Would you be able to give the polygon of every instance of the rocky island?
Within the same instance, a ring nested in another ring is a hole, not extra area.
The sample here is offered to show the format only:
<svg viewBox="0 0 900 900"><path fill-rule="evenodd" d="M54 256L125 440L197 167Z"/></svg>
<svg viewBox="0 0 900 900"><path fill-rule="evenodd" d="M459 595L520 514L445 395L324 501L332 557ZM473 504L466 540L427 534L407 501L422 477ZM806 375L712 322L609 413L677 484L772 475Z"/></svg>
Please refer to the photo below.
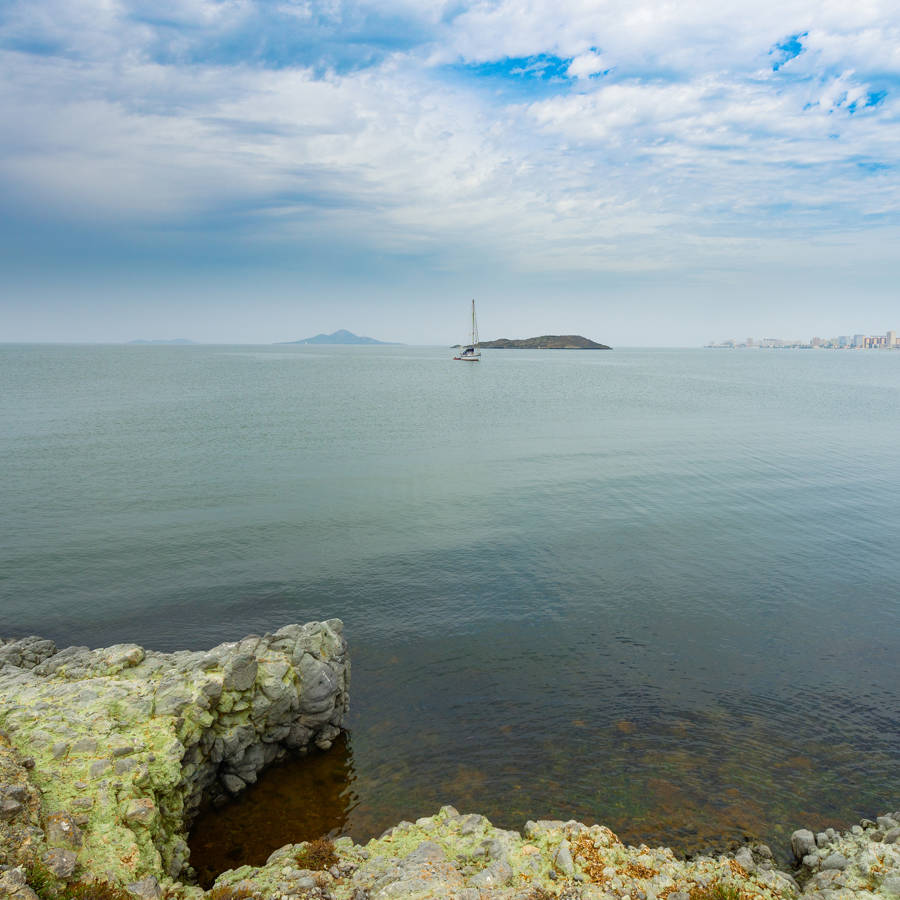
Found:
<svg viewBox="0 0 900 900"><path fill-rule="evenodd" d="M594 350L612 350L610 346L593 341L580 335L545 335L531 338L510 340L503 338L486 342L480 342L479 347L484 348L507 349L571 349Z"/></svg>
<svg viewBox="0 0 900 900"><path fill-rule="evenodd" d="M348 837L282 846L260 867L245 866L221 873L208 892L196 884L185 837L201 802L223 803L254 781L265 766L289 753L304 753L313 745L327 750L340 730L348 703L349 662L340 620L285 626L272 635L252 636L202 652L156 653L128 643L93 651L81 646L58 651L53 642L34 637L0 641L0 895L19 900L314 900L387 900L391 898L486 900L863 900L900 897L900 811L862 821L846 832L796 830L790 843L797 866L791 873L777 870L770 847L750 843L734 853L681 859L669 847L625 846L608 827L550 820L527 821L522 833L494 827L485 817L444 806L434 815L398 824L362 847Z"/></svg>

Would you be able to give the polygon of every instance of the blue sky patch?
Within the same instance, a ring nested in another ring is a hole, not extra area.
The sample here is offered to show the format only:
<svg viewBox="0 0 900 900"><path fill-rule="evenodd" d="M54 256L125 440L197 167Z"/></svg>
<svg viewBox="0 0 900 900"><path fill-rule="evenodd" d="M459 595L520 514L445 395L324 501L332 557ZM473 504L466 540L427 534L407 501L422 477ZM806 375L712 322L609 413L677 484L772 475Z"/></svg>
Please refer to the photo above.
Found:
<svg viewBox="0 0 900 900"><path fill-rule="evenodd" d="M773 71L777 71L788 62L801 54L804 50L802 39L808 37L808 32L803 32L788 36L782 41L775 44L769 51L769 55L774 57L772 67Z"/></svg>
<svg viewBox="0 0 900 900"><path fill-rule="evenodd" d="M568 79L566 72L572 60L544 54L527 57L509 57L496 61L473 64L463 64L456 67L478 77L546 81L554 79Z"/></svg>
<svg viewBox="0 0 900 900"><path fill-rule="evenodd" d="M528 100L547 96L568 89L574 81L566 72L572 60L547 54L525 57L508 57L495 61L476 63L457 63L444 68L452 75L494 90L512 100Z"/></svg>

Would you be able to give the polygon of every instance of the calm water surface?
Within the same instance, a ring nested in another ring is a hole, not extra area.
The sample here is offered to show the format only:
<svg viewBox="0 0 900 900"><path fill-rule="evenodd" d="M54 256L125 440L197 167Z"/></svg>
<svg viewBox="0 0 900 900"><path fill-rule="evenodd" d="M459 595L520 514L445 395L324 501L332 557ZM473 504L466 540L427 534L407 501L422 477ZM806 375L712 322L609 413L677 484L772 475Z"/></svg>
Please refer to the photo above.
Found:
<svg viewBox="0 0 900 900"><path fill-rule="evenodd" d="M480 365L457 366L445 350L408 348L0 346L1 635L45 634L64 644L135 640L157 649L200 648L291 622L338 616L344 620L354 662L348 737L328 755L275 769L225 815L199 822L193 838L197 866L213 869L259 860L281 844L337 829L365 839L400 819L430 814L446 801L519 829L528 817L573 817L606 823L628 840L664 841L683 849L750 835L776 840L797 824L838 823L898 806L900 775L900 353L769 351L486 351Z"/></svg>

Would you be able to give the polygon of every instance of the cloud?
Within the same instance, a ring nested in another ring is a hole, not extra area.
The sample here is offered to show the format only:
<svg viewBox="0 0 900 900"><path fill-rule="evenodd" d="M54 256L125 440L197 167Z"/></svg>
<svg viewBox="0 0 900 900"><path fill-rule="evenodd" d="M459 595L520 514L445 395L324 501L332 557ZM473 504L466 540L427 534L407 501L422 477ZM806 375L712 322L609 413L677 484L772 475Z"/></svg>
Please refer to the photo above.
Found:
<svg viewBox="0 0 900 900"><path fill-rule="evenodd" d="M567 71L569 77L582 79L603 73L606 69L605 63L601 55L594 50L591 50L573 57L569 65Z"/></svg>
<svg viewBox="0 0 900 900"><path fill-rule="evenodd" d="M898 224L900 189L887 175L898 165L900 68L897 13L877 1L854 10L793 0L745 4L592 1L415 3L92 0L13 0L0 18L0 116L16 125L0 141L0 192L16 199L16 216L125 231L143 242L168 231L250 246L304 247L323 240L343 241L370 253L420 254L447 268L490 257L513 269L646 270L784 252L776 243L812 241Z"/></svg>

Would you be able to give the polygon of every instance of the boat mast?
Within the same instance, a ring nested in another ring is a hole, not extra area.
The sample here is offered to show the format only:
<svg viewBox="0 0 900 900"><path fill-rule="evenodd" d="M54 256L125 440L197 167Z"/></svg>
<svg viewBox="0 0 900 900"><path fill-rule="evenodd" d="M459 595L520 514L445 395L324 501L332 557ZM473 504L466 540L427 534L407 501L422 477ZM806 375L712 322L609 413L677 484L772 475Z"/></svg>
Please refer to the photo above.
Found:
<svg viewBox="0 0 900 900"><path fill-rule="evenodd" d="M475 312L475 302L473 298L472 303L472 345L477 351L478 343L478 339L477 326Z"/></svg>

